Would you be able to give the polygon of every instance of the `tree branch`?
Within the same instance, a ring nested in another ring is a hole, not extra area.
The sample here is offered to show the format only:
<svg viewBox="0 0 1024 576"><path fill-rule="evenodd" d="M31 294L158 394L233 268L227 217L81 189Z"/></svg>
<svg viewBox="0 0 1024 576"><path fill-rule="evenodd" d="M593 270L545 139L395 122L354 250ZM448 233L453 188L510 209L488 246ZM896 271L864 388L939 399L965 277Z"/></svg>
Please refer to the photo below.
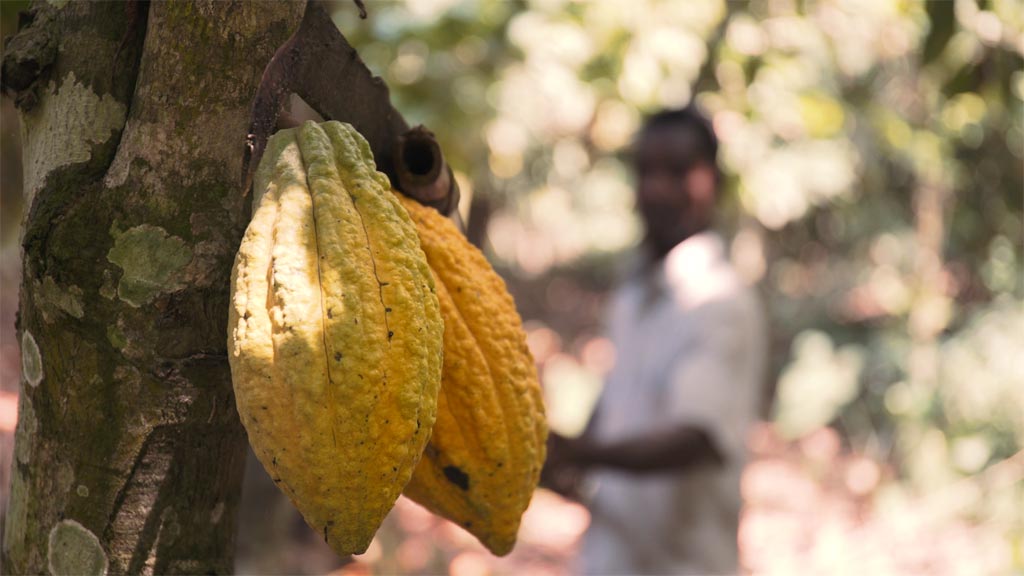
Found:
<svg viewBox="0 0 1024 576"><path fill-rule="evenodd" d="M242 175L244 189L248 190L254 171L262 156L267 140L275 129L285 101L291 93L297 94L324 118L352 124L369 142L378 169L388 175L393 187L446 214L458 207L458 190L433 135L424 129L412 132L399 112L391 106L388 88L380 78L373 76L355 50L340 33L320 2L309 2L298 30L277 51L264 72L252 107L248 143ZM426 170L414 169L408 165L403 166L403 150L419 150L421 144L431 148L426 156L415 152L409 159L428 160L435 164ZM429 181L423 177L425 173L433 174Z"/></svg>

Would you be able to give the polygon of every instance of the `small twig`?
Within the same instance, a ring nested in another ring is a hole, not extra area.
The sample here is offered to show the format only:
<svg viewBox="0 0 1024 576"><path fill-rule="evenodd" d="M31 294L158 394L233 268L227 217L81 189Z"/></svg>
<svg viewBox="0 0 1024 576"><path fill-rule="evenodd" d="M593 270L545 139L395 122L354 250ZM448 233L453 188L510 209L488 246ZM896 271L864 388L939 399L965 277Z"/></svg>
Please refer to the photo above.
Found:
<svg viewBox="0 0 1024 576"><path fill-rule="evenodd" d="M359 11L359 15L361 19L366 19L368 15L365 5L363 0L354 0L354 2L357 7Z"/></svg>

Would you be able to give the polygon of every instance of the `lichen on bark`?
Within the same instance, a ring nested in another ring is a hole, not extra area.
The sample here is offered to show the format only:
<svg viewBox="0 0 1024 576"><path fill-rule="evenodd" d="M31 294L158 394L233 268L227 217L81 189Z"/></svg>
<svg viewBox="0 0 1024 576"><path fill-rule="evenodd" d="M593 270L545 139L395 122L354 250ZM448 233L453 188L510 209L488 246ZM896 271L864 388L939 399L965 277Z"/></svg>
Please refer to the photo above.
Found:
<svg viewBox="0 0 1024 576"><path fill-rule="evenodd" d="M30 331L26 330L22 332L21 347L21 355L22 373L27 383L31 386L38 386L43 377L43 365L40 350L34 336Z"/></svg>
<svg viewBox="0 0 1024 576"><path fill-rule="evenodd" d="M108 559L97 536L79 523L73 520L64 520L57 523L50 532L48 540L48 566L50 574L57 576L104 576L108 570Z"/></svg>
<svg viewBox="0 0 1024 576"><path fill-rule="evenodd" d="M127 107L109 94L100 95L87 86L79 82L72 71L58 84L51 80L40 100L40 105L22 116L24 145L26 205L31 205L32 199L45 182L45 175L62 166L89 161L94 144L104 143L115 136L124 124Z"/></svg>
<svg viewBox="0 0 1024 576"><path fill-rule="evenodd" d="M183 287L181 271L192 259L192 249L180 238L171 236L162 228L145 224L130 229L116 236L113 247L107 252L107 259L124 270L118 286L118 297L133 306L138 307L149 302L158 294L174 291Z"/></svg>
<svg viewBox="0 0 1024 576"><path fill-rule="evenodd" d="M59 286L52 276L46 276L42 282L35 284L35 304L40 310L46 322L52 322L58 320L61 314L66 314L74 318L81 319L84 315L82 300L82 290L76 285Z"/></svg>

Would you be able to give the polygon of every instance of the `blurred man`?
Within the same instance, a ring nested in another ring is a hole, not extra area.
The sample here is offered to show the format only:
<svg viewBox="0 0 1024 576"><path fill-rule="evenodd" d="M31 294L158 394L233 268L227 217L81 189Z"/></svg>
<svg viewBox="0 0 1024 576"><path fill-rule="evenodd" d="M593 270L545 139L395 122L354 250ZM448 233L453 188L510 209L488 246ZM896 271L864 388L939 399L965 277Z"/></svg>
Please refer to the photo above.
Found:
<svg viewBox="0 0 1024 576"><path fill-rule="evenodd" d="M722 238L712 230L720 180L716 161L717 141L708 121L693 108L659 113L649 118L635 141L636 204L646 226L642 255L633 273L613 295L608 327L617 357L586 433L576 440L552 434L544 480L552 488L568 494L581 472L597 486L587 503L593 519L583 542L582 567L586 574L728 574L738 571L737 529L740 506L740 475L745 459L745 433L758 412L765 349L761 313L755 293L744 285L730 264Z"/></svg>

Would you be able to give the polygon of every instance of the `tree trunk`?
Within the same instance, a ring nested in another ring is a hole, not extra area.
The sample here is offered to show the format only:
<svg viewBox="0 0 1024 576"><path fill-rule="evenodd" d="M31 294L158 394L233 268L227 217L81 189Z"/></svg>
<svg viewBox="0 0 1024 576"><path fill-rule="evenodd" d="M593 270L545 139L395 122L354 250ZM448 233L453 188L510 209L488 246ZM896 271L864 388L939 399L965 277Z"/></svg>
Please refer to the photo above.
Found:
<svg viewBox="0 0 1024 576"><path fill-rule="evenodd" d="M226 355L226 328L230 267L250 211L239 182L250 104L265 64L300 22L304 2L228 2L209 0L185 3L110 3L52 2L34 7L35 17L9 45L4 60L5 89L16 92L22 109L27 216L23 229L23 275L18 326L23 370L11 494L3 537L2 573L226 573L232 570L236 512L245 455L245 436L236 414Z"/></svg>

